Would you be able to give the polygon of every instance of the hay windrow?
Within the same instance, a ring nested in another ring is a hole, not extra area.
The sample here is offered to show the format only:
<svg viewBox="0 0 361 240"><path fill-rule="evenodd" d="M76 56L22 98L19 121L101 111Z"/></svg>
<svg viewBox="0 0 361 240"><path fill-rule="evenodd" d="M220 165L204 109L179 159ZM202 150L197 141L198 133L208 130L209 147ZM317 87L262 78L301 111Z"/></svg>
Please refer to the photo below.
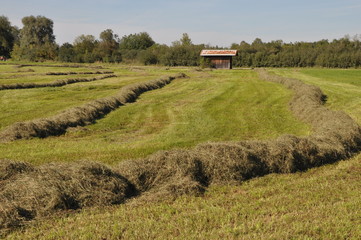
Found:
<svg viewBox="0 0 361 240"><path fill-rule="evenodd" d="M77 83L82 82L89 82L106 79L109 78L116 77L116 75L112 74L111 75L107 75L98 77L88 78L82 78L64 79L56 80L52 82L48 83L40 84L42 83L26 83L6 84L0 85L0 90L24 89L36 88L53 87L60 87L65 85Z"/></svg>
<svg viewBox="0 0 361 240"><path fill-rule="evenodd" d="M56 75L54 76L61 75L85 75L100 74L98 75L103 74L114 74L114 72L112 71L97 71L93 72L49 72L44 75Z"/></svg>
<svg viewBox="0 0 361 240"><path fill-rule="evenodd" d="M31 67L50 67L55 68L53 67L66 68L82 68L87 67L85 68L100 69L104 69L104 67L102 66L87 65L77 64L25 64L9 63L5 62L7 63L0 63L0 65L12 65L15 67L13 68Z"/></svg>
<svg viewBox="0 0 361 240"><path fill-rule="evenodd" d="M54 116L47 118L41 118L30 121L14 123L5 129L0 133L0 141L5 142L20 139L36 137L44 138L50 136L56 136L66 133L67 128L87 125L93 123L95 120L100 118L122 105L133 102L144 92L160 88L168 84L175 79L185 77L185 74L178 74L178 75L140 83L129 85L122 88L119 93L114 96L104 98L92 101L81 106L72 108L64 111Z"/></svg>
<svg viewBox="0 0 361 240"><path fill-rule="evenodd" d="M290 103L290 109L298 118L312 126L313 132L309 137L299 137L291 135L285 135L273 140L207 143L201 144L190 150L181 150L161 151L143 159L123 161L112 169L97 163L85 162L66 164L57 163L34 167L26 164L7 161L0 165L0 182L2 186L0 190L0 229L11 229L37 217L47 215L53 212L68 209L73 209L89 206L97 206L121 203L129 198L140 195L144 201L164 199L168 197L172 198L184 194L200 195L212 184L238 184L248 179L265 175L271 173L290 173L303 170L348 158L361 149L361 129L349 116L342 112L329 110L323 106L325 97L319 88L305 84L297 80L270 75L264 70L257 70L261 78L265 80L283 84L294 91L294 96ZM142 92L151 89L157 88L168 83L172 79L166 79L161 81L155 81L140 85L134 85L123 88L119 94L111 99L98 100L97 104L111 109L121 103L132 101ZM30 123L17 126L26 130L41 133L42 129L37 129L38 123ZM83 116L82 121L91 121L92 118L87 118L88 110L77 108L75 116ZM93 106L92 117L99 115L98 107ZM52 121L38 120L50 125Z"/></svg>
<svg viewBox="0 0 361 240"><path fill-rule="evenodd" d="M118 171L129 179L137 188L141 192L148 193L153 192L160 196L169 195L196 193L188 190L187 185L200 193L210 184L237 184L245 180L271 173L290 173L304 170L348 158L361 149L361 129L355 121L343 112L330 110L323 106L326 97L318 87L307 85L298 80L269 75L265 70L256 70L262 79L282 84L295 92L290 104L290 109L298 118L312 126L313 132L309 137L299 137L291 135L285 135L273 140L263 141L252 141L208 143L202 144L190 150L176 150L157 153L144 159L133 161L126 161L119 164ZM182 181L182 185L176 185Z"/></svg>
<svg viewBox="0 0 361 240"><path fill-rule="evenodd" d="M128 180L112 170L103 165L86 161L80 161L71 163L57 163L47 164L33 169L12 180L7 182L1 187L0 198L1 202L0 209L0 232L19 226L37 217L46 216L60 210L76 209L93 206L102 206L122 203L137 194L136 190Z"/></svg>

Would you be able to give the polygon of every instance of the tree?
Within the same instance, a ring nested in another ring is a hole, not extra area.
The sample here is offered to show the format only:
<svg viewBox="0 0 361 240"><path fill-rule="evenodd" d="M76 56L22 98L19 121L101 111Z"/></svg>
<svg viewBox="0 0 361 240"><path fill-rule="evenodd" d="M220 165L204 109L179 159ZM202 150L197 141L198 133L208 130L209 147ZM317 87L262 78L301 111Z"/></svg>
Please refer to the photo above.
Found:
<svg viewBox="0 0 361 240"><path fill-rule="evenodd" d="M181 45L186 46L190 46L192 45L192 41L187 33L183 33L181 40L180 38Z"/></svg>
<svg viewBox="0 0 361 240"><path fill-rule="evenodd" d="M69 43L64 43L59 49L58 60L64 62L73 62L75 59L75 51L73 45Z"/></svg>
<svg viewBox="0 0 361 240"><path fill-rule="evenodd" d="M149 34L145 32L140 32L142 33L135 34L131 34L127 36L123 36L123 37L120 41L120 49L135 50L144 50L150 47L155 44L154 40L151 38Z"/></svg>
<svg viewBox="0 0 361 240"><path fill-rule="evenodd" d="M117 35L112 33L114 32L110 29L108 29L100 33L100 39L101 39L95 51L97 56L99 56L103 62L120 62L121 60L121 54L119 50L119 40Z"/></svg>
<svg viewBox="0 0 361 240"><path fill-rule="evenodd" d="M165 56L165 64L171 66L198 66L200 63L200 58L199 54L204 47L204 45L194 45L188 35L188 34L184 33L179 41L177 41L173 42L171 47L169 49Z"/></svg>
<svg viewBox="0 0 361 240"><path fill-rule="evenodd" d="M24 26L21 30L21 45L25 46L38 45L42 45L46 43L55 43L55 37L53 33L53 21L45 17L41 16L34 17L34 16L23 17L22 22Z"/></svg>
<svg viewBox="0 0 361 240"><path fill-rule="evenodd" d="M138 58L140 53L149 48L155 44L154 40L151 38L149 34L145 32L140 32L142 33L135 34L131 34L127 36L123 36L121 40L120 39L119 47L122 57L127 61L136 61Z"/></svg>
<svg viewBox="0 0 361 240"><path fill-rule="evenodd" d="M0 16L0 56L10 57L10 52L12 51L14 43L16 39L16 36L13 35L16 34L16 28L11 26L11 24L8 19L8 18L4 16Z"/></svg>
<svg viewBox="0 0 361 240"><path fill-rule="evenodd" d="M23 27L20 31L20 36L19 45L14 49L13 56L16 58L29 60L33 61L52 60L56 58L57 54L57 46L55 42L55 37L53 33L53 21L45 17L41 16L33 17L35 16L30 16L22 18Z"/></svg>
<svg viewBox="0 0 361 240"><path fill-rule="evenodd" d="M101 59L96 59L96 57L93 52L94 50L97 46L98 42L93 35L83 35L85 34L78 36L74 41L74 45L73 43L75 54L75 61L78 62L85 62L90 63Z"/></svg>

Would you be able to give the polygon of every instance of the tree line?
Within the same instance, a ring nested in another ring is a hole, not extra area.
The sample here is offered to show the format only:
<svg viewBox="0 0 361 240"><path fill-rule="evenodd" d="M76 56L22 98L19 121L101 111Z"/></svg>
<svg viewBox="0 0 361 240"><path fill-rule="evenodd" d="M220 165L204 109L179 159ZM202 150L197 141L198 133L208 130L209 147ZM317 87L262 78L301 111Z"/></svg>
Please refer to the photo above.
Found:
<svg viewBox="0 0 361 240"><path fill-rule="evenodd" d="M121 62L128 63L137 63L147 65L184 66L206 66L207 62L203 62L199 54L202 49L213 49L220 48L202 44L194 44L186 32L181 38L170 45L156 43L148 33L144 32L127 35L121 38L110 29L106 29L100 33L98 38L92 35L81 35L76 38L73 43L65 43L60 46L55 42L55 36L53 32L53 21L43 16L27 16L22 19L23 28L13 27L6 16L0 16L0 56L16 60L39 61L52 60L66 62L87 63L98 62L117 63ZM357 35L352 38L348 36L331 41L325 40L314 42L304 42L286 43L281 40L264 42L257 37L251 44L244 41L232 44L230 48L238 50L238 56L234 57L233 67L312 67L316 66L338 68L361 67L361 36Z"/></svg>

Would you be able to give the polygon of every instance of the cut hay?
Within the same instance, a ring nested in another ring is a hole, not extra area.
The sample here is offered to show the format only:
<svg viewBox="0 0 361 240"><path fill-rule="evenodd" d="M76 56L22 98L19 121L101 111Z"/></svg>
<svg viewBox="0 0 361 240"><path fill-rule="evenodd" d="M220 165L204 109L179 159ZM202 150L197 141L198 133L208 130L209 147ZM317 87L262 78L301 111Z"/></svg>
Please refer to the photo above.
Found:
<svg viewBox="0 0 361 240"><path fill-rule="evenodd" d="M48 67L55 68L53 67L66 68L86 68L99 69L103 69L105 68L101 66L87 65L89 66L78 64L53 64L55 65L49 64L43 64L39 65L35 64L25 64L7 63L0 63L0 64L5 65L14 65L15 68L30 67Z"/></svg>
<svg viewBox="0 0 361 240"><path fill-rule="evenodd" d="M49 72L44 75L57 75L55 76L60 75L85 75L100 74L98 75L103 74L114 74L114 72L110 71L97 71L93 72Z"/></svg>
<svg viewBox="0 0 361 240"><path fill-rule="evenodd" d="M106 79L109 78L117 77L116 75L112 74L111 75L107 75L98 77L88 78L80 78L68 79L56 80L52 82L48 83L40 84L42 83L26 83L6 84L0 85L0 90L4 90L23 89L37 88L52 87L59 87L71 84L83 82L89 82Z"/></svg>
<svg viewBox="0 0 361 240"><path fill-rule="evenodd" d="M133 161L126 161L119 164L118 171L132 182L140 192L144 192L148 195L154 196L153 191L157 195L177 195L201 192L210 184L238 184L245 180L271 173L291 173L300 171L349 158L355 153L361 150L361 129L355 121L343 112L329 110L323 106L326 97L318 87L307 85L298 80L269 75L265 70L257 70L262 79L282 84L295 92L290 104L290 109L298 118L312 126L313 132L309 137L300 137L289 135L282 136L274 140L262 141L252 141L208 143L202 144L190 150L176 150L157 153L144 159Z"/></svg>
<svg viewBox="0 0 361 240"><path fill-rule="evenodd" d="M168 84L175 79L185 77L185 74L178 74L178 75L140 83L129 85L122 88L119 93L113 96L99 99L85 104L81 106L72 108L64 111L54 116L47 118L41 118L30 121L14 123L5 129L0 133L0 142L12 141L19 139L26 139L34 137L44 138L50 136L57 136L65 133L68 128L71 127L84 126L93 123L95 120L100 118L122 105L133 102L144 92L160 88Z"/></svg>
<svg viewBox="0 0 361 240"><path fill-rule="evenodd" d="M269 75L265 70L258 70L262 79L283 84L295 92L294 96L290 103L290 108L296 116L312 126L313 132L309 137L300 137L289 135L282 136L274 140L208 143L201 144L190 150L181 150L161 151L143 159L123 161L117 166L113 170L100 164L85 162L66 164L49 164L36 168L29 166L17 165L9 166L15 162L8 162L0 165L1 179L10 179L6 176L14 176L12 181L3 181L4 185L0 190L0 228L11 229L39 216L47 215L55 211L85 207L122 203L128 198L138 195L145 201L176 197L185 194L199 195L203 193L210 184L238 184L248 179L265 175L271 173L289 173L300 171L345 159L361 150L361 129L349 116L342 112L331 111L323 106L325 97L319 88L307 85L297 80ZM126 102L132 100L141 92L151 87L134 85L124 89L115 99L121 99Z"/></svg>
<svg viewBox="0 0 361 240"><path fill-rule="evenodd" d="M19 174L26 173L33 171L34 169L30 164L23 162L18 162L6 159L1 159L0 162L0 190L4 183L4 181L6 181L10 179L12 179Z"/></svg>
<svg viewBox="0 0 361 240"><path fill-rule="evenodd" d="M103 165L86 161L80 161L69 163L58 163L48 164L32 169L32 171L24 172L20 175L12 180L5 183L1 189L0 196L0 230L4 231L21 225L25 222L41 216L46 216L60 210L76 209L93 206L102 206L122 203L136 194L136 190L129 181L117 173L108 168Z"/></svg>

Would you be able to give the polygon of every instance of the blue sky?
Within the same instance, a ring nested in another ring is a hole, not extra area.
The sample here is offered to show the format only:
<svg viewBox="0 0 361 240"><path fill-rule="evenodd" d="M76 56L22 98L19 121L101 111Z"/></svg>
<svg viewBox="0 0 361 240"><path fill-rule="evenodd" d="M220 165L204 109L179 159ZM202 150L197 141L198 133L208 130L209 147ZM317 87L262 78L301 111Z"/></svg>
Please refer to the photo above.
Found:
<svg viewBox="0 0 361 240"><path fill-rule="evenodd" d="M117 34L121 36L144 31L148 32L156 42L168 44L179 39L183 33L188 33L194 44L203 43L227 47L234 43L238 43L242 41L252 42L255 38L260 38L264 41L278 40L280 39L286 42L307 41L315 41L323 39L331 40L340 38L348 34L352 36L361 33L361 0L275 0L269 1L261 0L161 0L27 0L0 0L0 14L8 17L12 24L22 28L21 20L24 16L35 15L41 15L54 20L54 31L57 43L73 42L76 37L82 34L90 34L98 37L101 31L110 28Z"/></svg>

